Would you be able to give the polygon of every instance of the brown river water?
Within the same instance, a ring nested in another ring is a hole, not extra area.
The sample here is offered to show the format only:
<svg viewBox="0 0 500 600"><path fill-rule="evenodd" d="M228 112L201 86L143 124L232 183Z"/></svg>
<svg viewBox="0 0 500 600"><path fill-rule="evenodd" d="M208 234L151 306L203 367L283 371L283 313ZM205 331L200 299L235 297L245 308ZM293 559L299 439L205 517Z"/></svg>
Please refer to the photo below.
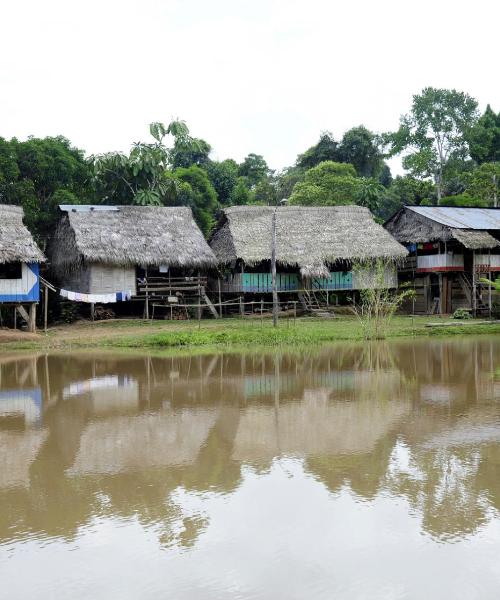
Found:
<svg viewBox="0 0 500 600"><path fill-rule="evenodd" d="M185 357L138 356L126 354L0 354L0 598L8 600L55 599L88 600L363 599L498 599L500 595L500 341L499 337L333 346L280 354L226 354Z"/></svg>

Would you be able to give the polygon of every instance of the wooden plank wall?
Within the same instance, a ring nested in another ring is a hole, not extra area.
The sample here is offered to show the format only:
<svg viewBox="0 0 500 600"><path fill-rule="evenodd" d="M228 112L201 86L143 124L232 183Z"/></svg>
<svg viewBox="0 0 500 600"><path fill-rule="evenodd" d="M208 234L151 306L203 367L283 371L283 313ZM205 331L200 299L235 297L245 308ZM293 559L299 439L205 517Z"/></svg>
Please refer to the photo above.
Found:
<svg viewBox="0 0 500 600"><path fill-rule="evenodd" d="M135 267L118 267L99 264L92 264L90 268L90 288L89 293L98 294L114 293L114 292L130 290L134 296L136 293L136 274Z"/></svg>

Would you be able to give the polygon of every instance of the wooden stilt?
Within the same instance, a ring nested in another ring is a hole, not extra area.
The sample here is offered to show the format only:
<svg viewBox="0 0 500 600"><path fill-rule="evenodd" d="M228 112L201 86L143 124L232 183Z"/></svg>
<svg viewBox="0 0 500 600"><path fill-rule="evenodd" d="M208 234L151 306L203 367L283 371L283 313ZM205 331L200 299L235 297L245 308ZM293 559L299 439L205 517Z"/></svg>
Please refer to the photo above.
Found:
<svg viewBox="0 0 500 600"><path fill-rule="evenodd" d="M475 250L473 250L472 271L472 306L473 316L476 317L477 315L477 300L476 296L477 292L476 277L476 271Z"/></svg>
<svg viewBox="0 0 500 600"><path fill-rule="evenodd" d="M219 276L218 281L218 294L219 306L219 310L220 318L222 318L223 317L222 310L221 288L221 281Z"/></svg>
<svg viewBox="0 0 500 600"><path fill-rule="evenodd" d="M29 332L34 333L36 332L36 303L32 303L31 305L30 303L29 313L29 317L28 328Z"/></svg>
<svg viewBox="0 0 500 600"><path fill-rule="evenodd" d="M44 329L45 333L47 331L48 319L48 293L49 291L47 286L44 286Z"/></svg>

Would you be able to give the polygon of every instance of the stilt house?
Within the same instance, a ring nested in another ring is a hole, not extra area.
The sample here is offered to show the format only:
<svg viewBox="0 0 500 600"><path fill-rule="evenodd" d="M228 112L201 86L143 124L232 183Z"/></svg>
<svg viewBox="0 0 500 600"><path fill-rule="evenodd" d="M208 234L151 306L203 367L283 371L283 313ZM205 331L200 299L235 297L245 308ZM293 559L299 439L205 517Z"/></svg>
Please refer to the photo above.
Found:
<svg viewBox="0 0 500 600"><path fill-rule="evenodd" d="M39 266L45 259L30 233L23 223L23 209L17 206L5 205L0 205L0 307L8 305L15 306L20 315L27 321L29 331L35 331L36 304L40 298ZM23 306L28 304L28 310Z"/></svg>
<svg viewBox="0 0 500 600"><path fill-rule="evenodd" d="M132 296L140 295L165 296L183 288L195 288L201 286L200 271L216 265L216 259L194 220L190 209L186 207L157 207L66 205L60 207L63 214L58 225L51 248L52 268L62 288L76 293L94 295L112 294L129 290Z"/></svg>
<svg viewBox="0 0 500 600"><path fill-rule="evenodd" d="M386 287L397 287L395 262L404 258L408 252L383 227L375 222L369 209L358 206L315 207L285 206L276 207L262 206L238 206L226 209L210 244L217 258L226 268L221 290L226 293L263 294L272 292L271 262L274 212L275 216L277 275L277 289L282 295L315 292L343 292L370 287L374 282L373 263L375 259L387 259L390 266L386 270L384 279ZM359 263L365 268L352 268Z"/></svg>
<svg viewBox="0 0 500 600"><path fill-rule="evenodd" d="M405 206L386 222L385 227L396 239L407 247L410 253L408 259L399 266L399 283L413 283L416 293L416 299L413 308L416 313L451 313L460 308L470 309L474 313L491 312L492 290L480 283L483 277L491 279L500 269L500 208Z"/></svg>

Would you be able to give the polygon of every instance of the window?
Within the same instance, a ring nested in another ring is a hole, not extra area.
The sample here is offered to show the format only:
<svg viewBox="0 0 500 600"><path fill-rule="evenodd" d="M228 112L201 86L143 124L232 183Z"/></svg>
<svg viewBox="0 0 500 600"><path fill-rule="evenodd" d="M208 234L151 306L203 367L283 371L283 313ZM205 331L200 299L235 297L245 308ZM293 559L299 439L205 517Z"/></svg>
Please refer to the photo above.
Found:
<svg viewBox="0 0 500 600"><path fill-rule="evenodd" d="M11 280L16 279L22 279L22 263L7 263L5 264L0 264L0 279L7 279Z"/></svg>

